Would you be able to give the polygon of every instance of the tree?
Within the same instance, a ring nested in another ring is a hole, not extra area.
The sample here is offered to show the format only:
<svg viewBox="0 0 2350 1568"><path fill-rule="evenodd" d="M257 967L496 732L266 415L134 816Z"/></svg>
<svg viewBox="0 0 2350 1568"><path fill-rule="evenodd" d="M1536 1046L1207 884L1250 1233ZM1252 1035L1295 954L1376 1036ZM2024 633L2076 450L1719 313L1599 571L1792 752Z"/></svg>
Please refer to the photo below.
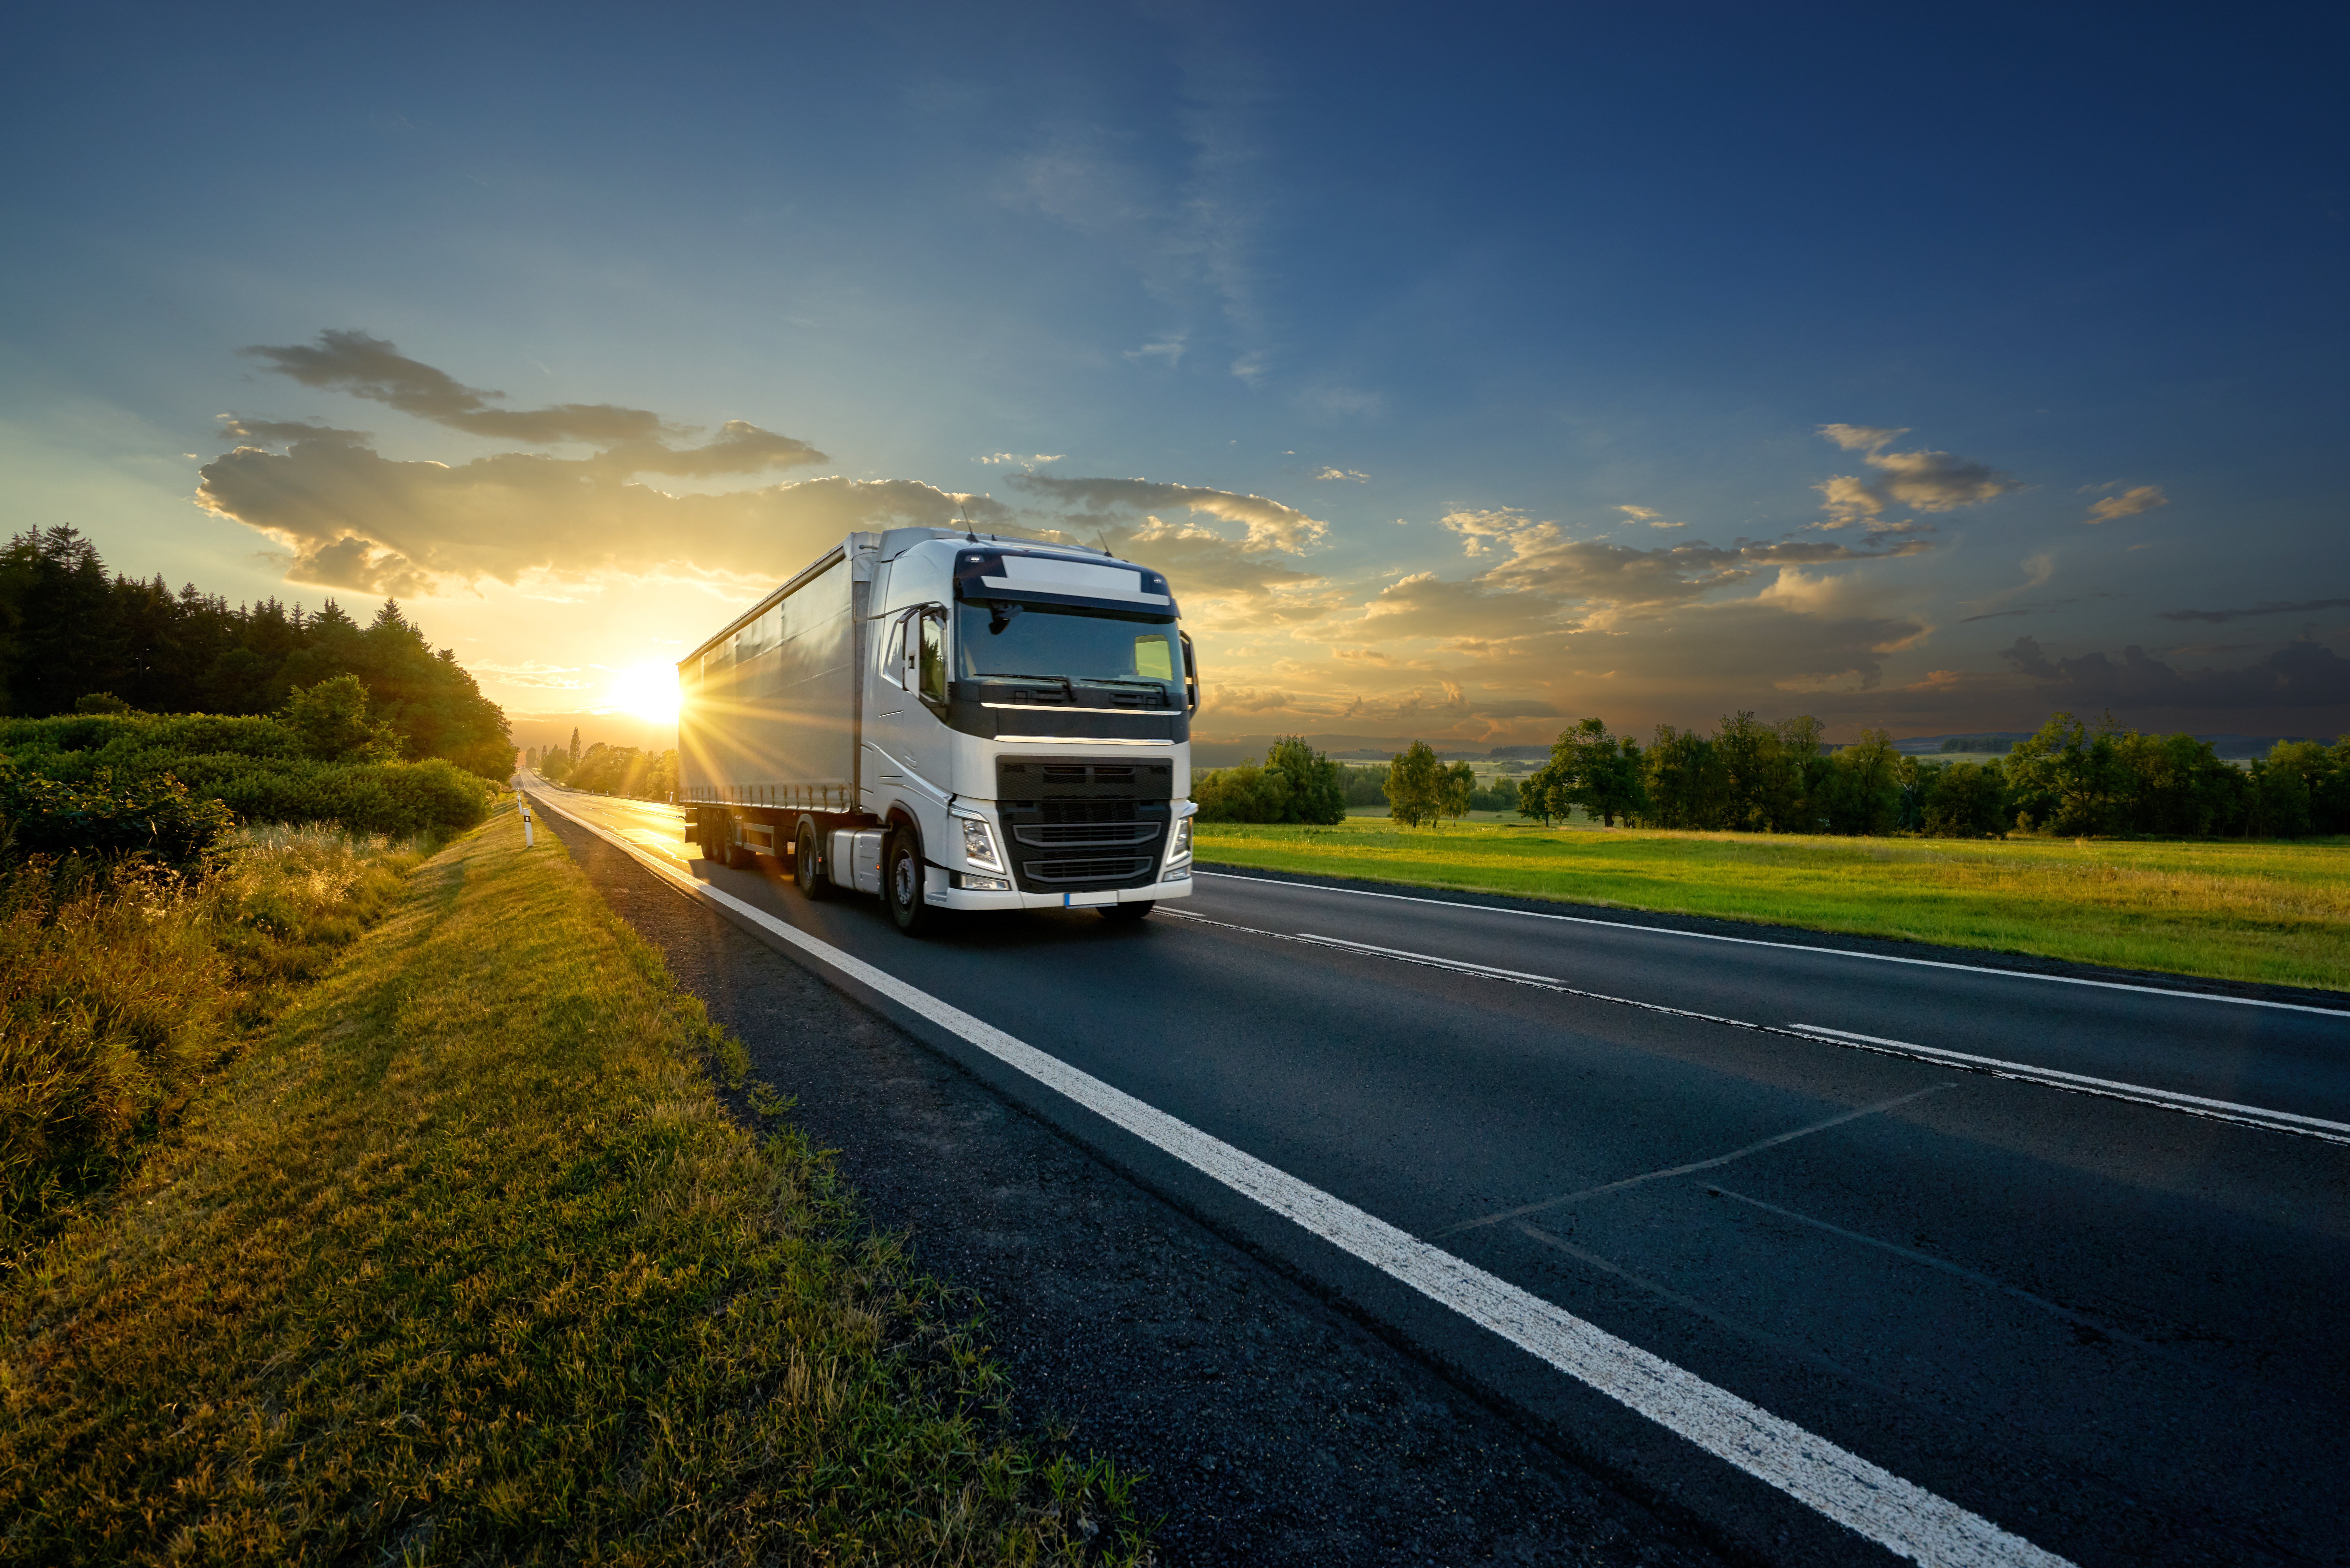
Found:
<svg viewBox="0 0 2350 1568"><path fill-rule="evenodd" d="M1477 786L1473 765L1466 761L1459 761L1443 769L1440 805L1440 826L1441 815L1459 820L1471 809L1477 792Z"/></svg>
<svg viewBox="0 0 2350 1568"><path fill-rule="evenodd" d="M1659 723L1641 770L1647 800L1640 820L1647 826L1672 828L1712 829L1725 826L1727 786L1722 764L1712 742L1692 731L1683 732Z"/></svg>
<svg viewBox="0 0 2350 1568"><path fill-rule="evenodd" d="M2129 779L2117 762L2114 726L2109 715L2095 732L2069 712L2053 714L2037 733L2013 746L2006 771L2020 826L2066 836L2085 836L2112 831L2117 805L2126 791Z"/></svg>
<svg viewBox="0 0 2350 1568"><path fill-rule="evenodd" d="M1898 825L1902 802L1901 757L1886 731L1865 731L1859 741L1835 753L1826 785L1823 814L1826 831L1838 834L1880 836L1891 833Z"/></svg>
<svg viewBox="0 0 2350 1568"><path fill-rule="evenodd" d="M1337 766L1323 753L1313 750L1302 736L1278 737L1267 753L1264 769L1283 779L1286 794L1283 815L1278 820L1324 825L1337 824L1345 819L1347 802Z"/></svg>
<svg viewBox="0 0 2350 1568"><path fill-rule="evenodd" d="M300 738L307 754L324 762L395 761L400 757L400 739L387 721L369 721L367 691L357 677L345 673L293 692L281 715Z"/></svg>
<svg viewBox="0 0 2350 1568"><path fill-rule="evenodd" d="M1411 827L1435 823L1443 805L1446 771L1426 742L1415 741L1390 763L1383 788L1393 819Z"/></svg>
<svg viewBox="0 0 2350 1568"><path fill-rule="evenodd" d="M569 760L575 764L582 760L580 735L579 729L576 725L571 733L568 750Z"/></svg>
<svg viewBox="0 0 2350 1568"><path fill-rule="evenodd" d="M2011 819L2007 807L2006 782L1997 761L1985 764L1960 763L1934 768L1923 775L1929 785L1924 792L1920 812L1922 831L1936 836L1955 837L2002 836Z"/></svg>

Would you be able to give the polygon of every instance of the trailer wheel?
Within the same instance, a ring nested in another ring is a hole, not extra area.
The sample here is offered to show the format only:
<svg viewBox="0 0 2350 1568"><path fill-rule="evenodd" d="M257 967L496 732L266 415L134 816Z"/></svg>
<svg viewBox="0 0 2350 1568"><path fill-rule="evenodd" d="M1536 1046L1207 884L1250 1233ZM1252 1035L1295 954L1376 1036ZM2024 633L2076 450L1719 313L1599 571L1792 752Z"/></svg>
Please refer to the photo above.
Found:
<svg viewBox="0 0 2350 1568"><path fill-rule="evenodd" d="M756 866L756 854L740 840L739 826L730 817L724 848L724 863L729 868L738 870L751 869Z"/></svg>
<svg viewBox="0 0 2350 1568"><path fill-rule="evenodd" d="M802 894L810 899L819 901L830 898L836 890L819 863L816 830L812 823L804 820L799 827L795 848L795 878Z"/></svg>
<svg viewBox="0 0 2350 1568"><path fill-rule="evenodd" d="M912 828L901 825L891 833L885 862L884 896L896 928L910 937L922 937L937 927L939 916L924 897L925 871L919 838Z"/></svg>
<svg viewBox="0 0 2350 1568"><path fill-rule="evenodd" d="M1106 919L1118 924L1129 924L1138 922L1149 915L1154 907L1155 901L1147 900L1118 903L1100 907L1098 911Z"/></svg>

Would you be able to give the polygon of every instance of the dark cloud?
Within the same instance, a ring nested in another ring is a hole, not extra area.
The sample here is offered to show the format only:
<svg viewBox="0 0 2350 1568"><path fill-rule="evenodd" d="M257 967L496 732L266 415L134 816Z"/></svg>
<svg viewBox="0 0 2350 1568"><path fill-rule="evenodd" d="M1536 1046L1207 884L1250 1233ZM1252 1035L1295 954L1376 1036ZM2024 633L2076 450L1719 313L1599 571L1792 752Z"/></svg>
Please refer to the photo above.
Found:
<svg viewBox="0 0 2350 1568"><path fill-rule="evenodd" d="M561 404L533 410L493 408L504 393L468 388L440 369L398 353L395 344L356 330L328 330L313 344L280 347L253 346L242 351L304 385L364 398L459 431L534 446L577 442L600 447L599 465L615 474L643 472L691 477L748 472L825 462L825 454L805 442L738 421L725 423L718 439L698 448L676 449L670 440L690 432L647 410L609 404ZM301 428L270 421L238 421L247 429L289 431ZM280 441L298 438L283 434L255 439Z"/></svg>
<svg viewBox="0 0 2350 1568"><path fill-rule="evenodd" d="M371 439L371 432L331 427L310 421L275 421L248 419L234 415L222 415L222 433L229 439L245 444L267 446L284 445L297 441L316 441L344 444L359 444Z"/></svg>
<svg viewBox="0 0 2350 1568"><path fill-rule="evenodd" d="M484 577L512 583L534 572L648 571L683 565L709 571L781 575L852 530L952 523L962 504L982 527L1009 527L1013 519L998 502L958 496L911 480L860 482L834 477L711 494L675 494L615 476L598 462L508 452L458 464L387 459L363 443L337 439L296 439L282 456L248 445L219 457L200 470L199 503L275 539L290 553L289 578L359 590L412 595L435 583L470 584Z"/></svg>
<svg viewBox="0 0 2350 1568"><path fill-rule="evenodd" d="M2218 623L2263 615L2285 613L2309 613L2350 607L2350 599L2338 597L2301 601L2265 601L2251 607L2222 609L2183 609L2160 613L2160 618L2173 621Z"/></svg>
<svg viewBox="0 0 2350 1568"><path fill-rule="evenodd" d="M1891 504L1927 513L1941 513L1984 503L2021 487L2018 483L1984 463L1937 451L1890 452L1884 449L1907 430L1828 423L1819 433L1846 450L1862 452L1862 462L1879 471L1877 477L1835 476L1816 487L1822 493L1828 518L1822 527L1841 527L1875 519Z"/></svg>
<svg viewBox="0 0 2350 1568"><path fill-rule="evenodd" d="M2034 684L2034 697L2048 707L2082 710L2298 711L2313 714L2350 711L2350 663L2323 643L2296 639L2251 664L2235 669L2179 670L2132 644L2116 659L2100 651L2075 657L2053 658L2029 635L2002 651L2001 657Z"/></svg>

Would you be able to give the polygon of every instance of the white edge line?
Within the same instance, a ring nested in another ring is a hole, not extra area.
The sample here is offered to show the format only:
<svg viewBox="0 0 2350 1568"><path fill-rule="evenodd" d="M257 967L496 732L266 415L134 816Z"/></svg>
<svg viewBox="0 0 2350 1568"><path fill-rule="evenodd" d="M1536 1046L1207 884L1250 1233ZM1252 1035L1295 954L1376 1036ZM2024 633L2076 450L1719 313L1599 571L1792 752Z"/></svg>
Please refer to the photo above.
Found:
<svg viewBox="0 0 2350 1568"><path fill-rule="evenodd" d="M1124 1130L1694 1444L1902 1557L1948 1568L2073 1568L2068 1562L1975 1514L1469 1263L1189 1125L832 945L724 892L649 860L621 836L546 802L687 893L725 909L958 1036Z"/></svg>
<svg viewBox="0 0 2350 1568"><path fill-rule="evenodd" d="M2311 1129L2312 1136L2329 1137L2331 1141L2350 1143L2350 1125L2300 1114L2224 1101L1924 1045L1807 1023L1792 1023L1786 1027L1800 1033L1827 1037L1835 1043L1852 1043L1887 1048L1924 1060L1966 1064L2008 1076L2028 1078L2177 1108L2196 1114L2222 1113L2222 1118L2254 1125L2292 1124L2275 1130Z"/></svg>
<svg viewBox="0 0 2350 1568"><path fill-rule="evenodd" d="M1709 933L1499 906L1471 905L1454 900L1292 881L1282 878L1201 870L1195 859L1194 876L1266 883L1311 890L1412 902L1706 940L1770 948L2012 978L2312 1013L2350 1021L2350 1011L2261 999L2068 976L2005 970L2000 968Z"/></svg>

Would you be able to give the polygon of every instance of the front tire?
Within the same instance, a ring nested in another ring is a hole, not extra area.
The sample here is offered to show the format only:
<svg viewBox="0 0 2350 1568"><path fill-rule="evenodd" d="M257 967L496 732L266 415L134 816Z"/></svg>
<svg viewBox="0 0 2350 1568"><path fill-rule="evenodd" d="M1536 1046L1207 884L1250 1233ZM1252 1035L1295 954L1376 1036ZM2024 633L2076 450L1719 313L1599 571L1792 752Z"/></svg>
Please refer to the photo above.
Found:
<svg viewBox="0 0 2350 1568"><path fill-rule="evenodd" d="M1156 903L1152 899L1118 903L1100 907L1098 912L1106 919L1116 924L1130 924L1139 922L1149 914Z"/></svg>
<svg viewBox="0 0 2350 1568"><path fill-rule="evenodd" d="M927 902L924 893L926 873L919 839L911 828L900 827L891 833L884 870L884 897L897 929L910 937L921 937L934 930L939 921L938 911Z"/></svg>

